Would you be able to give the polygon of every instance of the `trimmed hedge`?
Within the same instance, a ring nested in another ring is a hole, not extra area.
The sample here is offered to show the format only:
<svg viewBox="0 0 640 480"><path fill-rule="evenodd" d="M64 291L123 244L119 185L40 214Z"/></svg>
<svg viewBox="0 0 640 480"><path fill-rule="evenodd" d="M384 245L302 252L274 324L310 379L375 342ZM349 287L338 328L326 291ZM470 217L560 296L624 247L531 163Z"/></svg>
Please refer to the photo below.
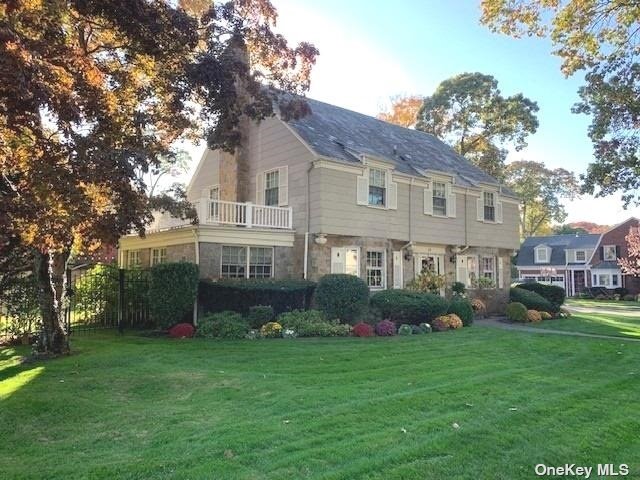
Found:
<svg viewBox="0 0 640 480"><path fill-rule="evenodd" d="M517 302L512 302L507 305L506 310L506 315L509 320L523 323L527 321L527 307L521 303Z"/></svg>
<svg viewBox="0 0 640 480"><path fill-rule="evenodd" d="M510 302L517 302L523 304L528 309L553 313L557 312L559 308L543 297L535 292L517 287L515 287L510 289Z"/></svg>
<svg viewBox="0 0 640 480"><path fill-rule="evenodd" d="M200 320L196 332L196 336L208 338L239 339L244 338L249 328L247 323L240 314L230 311L226 311L205 316Z"/></svg>
<svg viewBox="0 0 640 480"><path fill-rule="evenodd" d="M472 325L474 318L474 311L470 302L466 299L459 297L453 297L447 312L449 314L456 314L462 321L464 326L468 326Z"/></svg>
<svg viewBox="0 0 640 480"><path fill-rule="evenodd" d="M315 294L315 301L318 307L325 315L329 320L338 319L343 322L348 323L354 323L367 309L369 297L369 290L365 282L358 277L352 275L342 274L330 274L322 277L319 282Z"/></svg>
<svg viewBox="0 0 640 480"><path fill-rule="evenodd" d="M274 315L293 310L303 310L309 308L314 290L316 286L314 282L299 280L242 279L224 279L216 282L205 280L200 281L198 293L199 304L205 313L211 312L232 311L248 314L251 307L260 306L268 306L272 307Z"/></svg>
<svg viewBox="0 0 640 480"><path fill-rule="evenodd" d="M150 270L150 276L148 296L149 300L149 310L152 321L158 326L166 328L178 323L192 320L186 316L192 311L198 290L198 266L192 263L184 262L166 263L154 265Z"/></svg>
<svg viewBox="0 0 640 480"><path fill-rule="evenodd" d="M379 292L371 297L370 305L380 311L385 319L389 319L399 324L412 324L417 325L421 323L430 323L434 318L447 313L448 307L447 301L443 298L435 294L409 291L397 289L398 290L387 290Z"/></svg>
<svg viewBox="0 0 640 480"><path fill-rule="evenodd" d="M566 292L564 288L558 286L542 284L535 282L525 283L517 285L515 287L535 292L542 296L550 302L558 309L564 302L566 298Z"/></svg>

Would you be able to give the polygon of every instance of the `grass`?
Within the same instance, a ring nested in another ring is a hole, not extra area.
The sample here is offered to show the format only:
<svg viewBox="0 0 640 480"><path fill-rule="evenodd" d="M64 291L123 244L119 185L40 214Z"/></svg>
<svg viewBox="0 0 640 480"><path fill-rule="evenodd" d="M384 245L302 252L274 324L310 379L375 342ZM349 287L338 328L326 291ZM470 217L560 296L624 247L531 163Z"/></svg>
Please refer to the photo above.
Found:
<svg viewBox="0 0 640 480"><path fill-rule="evenodd" d="M571 306L591 308L602 308L620 310L628 310L628 307L635 307L640 308L640 302L632 301L610 300L581 299L575 298L569 298L565 301L567 306Z"/></svg>
<svg viewBox="0 0 640 480"><path fill-rule="evenodd" d="M221 342L198 340L177 340L99 334L75 337L73 356L48 362L19 365L17 357L21 350L0 350L0 446L2 479L416 479L533 479L535 465L625 463L631 466L630 478L640 475L640 422L636 408L640 384L640 344L608 340L553 336L475 327L460 331L409 337L361 339L345 338Z"/></svg>

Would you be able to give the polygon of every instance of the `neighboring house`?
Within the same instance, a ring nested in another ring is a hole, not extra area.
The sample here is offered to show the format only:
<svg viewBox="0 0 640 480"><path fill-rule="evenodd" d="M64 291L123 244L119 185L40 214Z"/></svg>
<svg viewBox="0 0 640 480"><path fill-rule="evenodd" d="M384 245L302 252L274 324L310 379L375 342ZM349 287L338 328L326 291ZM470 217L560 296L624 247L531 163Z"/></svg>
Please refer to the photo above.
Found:
<svg viewBox="0 0 640 480"><path fill-rule="evenodd" d="M132 235L120 238L119 264L147 266L160 262L186 260L198 263L202 278L305 278L316 280L327 273L345 273L360 276L372 290L403 287L425 268L446 276L449 285L457 279L470 287L478 276L490 277L504 293L510 284L510 258L519 245L518 224L519 201L514 194L432 135L386 123L374 118L314 100L308 100L312 113L300 119L286 122L276 117L245 125L242 145L235 154L206 150L188 187L188 197L198 208L200 223L192 226L163 215L151 225L145 238Z"/></svg>
<svg viewBox="0 0 640 480"><path fill-rule="evenodd" d="M518 254L516 266L520 280L554 284L565 288L569 296L575 296L592 287L601 287L609 289L624 287L634 294L640 293L640 280L635 277L623 275L618 265L618 259L626 257L628 251L625 238L631 227L638 228L638 219L631 218L601 234L570 234L527 238L522 245Z"/></svg>

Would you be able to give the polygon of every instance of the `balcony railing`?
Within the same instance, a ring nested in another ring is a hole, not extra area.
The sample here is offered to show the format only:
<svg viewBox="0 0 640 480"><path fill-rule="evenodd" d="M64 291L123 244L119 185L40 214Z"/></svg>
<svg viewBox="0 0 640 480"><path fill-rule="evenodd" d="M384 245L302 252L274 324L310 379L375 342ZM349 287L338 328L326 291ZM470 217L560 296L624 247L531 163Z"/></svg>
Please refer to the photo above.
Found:
<svg viewBox="0 0 640 480"><path fill-rule="evenodd" d="M280 207L257 205L250 203L244 203L215 200L202 200L201 205L200 218L202 223L209 224L230 225L243 226L249 228L253 227L283 229L292 229L292 207Z"/></svg>

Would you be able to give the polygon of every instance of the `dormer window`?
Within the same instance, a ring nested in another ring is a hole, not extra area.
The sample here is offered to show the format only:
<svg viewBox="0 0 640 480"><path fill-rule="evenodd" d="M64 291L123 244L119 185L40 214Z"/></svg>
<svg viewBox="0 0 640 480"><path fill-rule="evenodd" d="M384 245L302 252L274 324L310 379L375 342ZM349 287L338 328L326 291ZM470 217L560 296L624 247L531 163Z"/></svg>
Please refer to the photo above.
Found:
<svg viewBox="0 0 640 480"><path fill-rule="evenodd" d="M375 168L369 168L369 205L383 207L387 204L385 202L386 196L386 172L383 170Z"/></svg>
<svg viewBox="0 0 640 480"><path fill-rule="evenodd" d="M536 247L535 252L535 263L548 263L549 261L549 252L548 248L544 246L539 246L541 247Z"/></svg>
<svg viewBox="0 0 640 480"><path fill-rule="evenodd" d="M586 260L586 251L584 250L576 250L575 254L576 262L585 262Z"/></svg>

